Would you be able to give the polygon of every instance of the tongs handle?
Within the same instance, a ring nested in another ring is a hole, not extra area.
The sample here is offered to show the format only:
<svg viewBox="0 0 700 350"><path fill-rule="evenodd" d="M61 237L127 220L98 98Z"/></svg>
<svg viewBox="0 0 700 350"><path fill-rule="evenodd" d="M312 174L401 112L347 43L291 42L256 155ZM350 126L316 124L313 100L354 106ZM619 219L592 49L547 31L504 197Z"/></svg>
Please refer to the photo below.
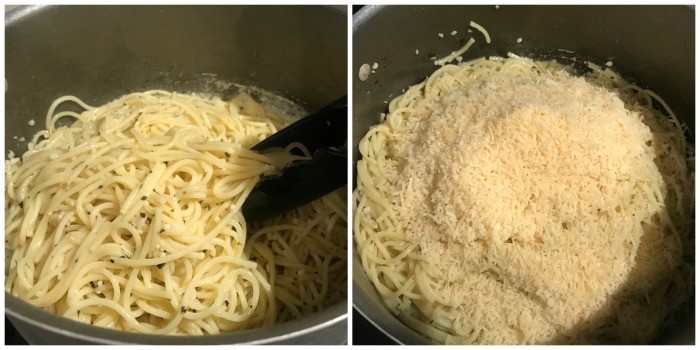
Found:
<svg viewBox="0 0 700 350"><path fill-rule="evenodd" d="M293 142L301 142L312 155L312 159L292 161L285 166L280 174L262 177L248 196L242 207L243 214L247 221L254 221L278 215L319 198L347 184L347 97L343 97L335 102L279 131L250 149L259 151L273 147L285 147Z"/></svg>
<svg viewBox="0 0 700 350"><path fill-rule="evenodd" d="M309 151L312 155L317 149L324 147L340 147L346 143L347 137L347 95L315 112L293 123L287 127L279 131L255 145L251 149L257 151L261 151L273 147L280 147L284 148L293 142L301 142Z"/></svg>

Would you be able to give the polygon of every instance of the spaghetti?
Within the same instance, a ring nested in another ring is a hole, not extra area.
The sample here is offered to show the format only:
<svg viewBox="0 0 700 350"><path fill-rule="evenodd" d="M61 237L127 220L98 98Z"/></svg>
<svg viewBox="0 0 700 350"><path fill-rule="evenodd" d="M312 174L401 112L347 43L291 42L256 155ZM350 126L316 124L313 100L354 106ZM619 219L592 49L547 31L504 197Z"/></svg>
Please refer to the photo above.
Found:
<svg viewBox="0 0 700 350"><path fill-rule="evenodd" d="M265 326L314 313L344 298L346 279L346 200L342 189L277 218L267 220L251 228L245 221L239 209L261 175L276 172L292 157L289 151L295 147L308 154L301 145L292 145L285 151L265 156L247 149L293 121L290 117L268 110L243 93L230 101L155 90L127 95L100 107L91 107L72 95L57 99L47 112L46 129L35 135L22 159L12 158L6 162L6 291L47 311L89 324L126 331L165 334L215 334ZM65 103L76 103L85 112L57 111ZM57 127L64 118L75 119L71 126Z"/></svg>
<svg viewBox="0 0 700 350"><path fill-rule="evenodd" d="M450 344L644 343L652 340L669 314L691 293L693 273L692 246L694 175L690 168L694 151L685 141L683 128L668 106L656 95L628 82L610 70L591 65L592 72L580 78L555 62L537 62L513 56L509 58L480 59L458 65L446 65L390 103L385 121L371 128L358 145L362 157L357 164L357 187L354 193L354 235L361 265L389 308L411 327L435 341Z"/></svg>

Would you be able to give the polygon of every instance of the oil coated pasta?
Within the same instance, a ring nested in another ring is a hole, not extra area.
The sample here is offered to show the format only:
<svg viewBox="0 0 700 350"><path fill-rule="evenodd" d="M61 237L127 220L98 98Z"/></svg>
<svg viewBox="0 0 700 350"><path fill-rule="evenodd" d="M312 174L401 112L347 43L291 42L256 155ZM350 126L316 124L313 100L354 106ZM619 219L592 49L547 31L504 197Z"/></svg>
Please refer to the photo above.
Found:
<svg viewBox="0 0 700 350"><path fill-rule="evenodd" d="M70 95L54 101L47 115L46 130L37 133L21 159L12 157L6 163L6 291L47 311L86 323L125 331L165 334L214 334L264 326L312 314L344 298L346 281L346 198L342 189L283 215L252 226L242 216L240 207L262 174L276 173L292 157L288 151L272 156L252 152L248 148L292 122L290 117L268 110L243 93L230 101L162 91L129 94L100 107L92 107ZM65 103L78 104L84 112L58 111ZM62 118L74 118L70 126L56 127Z"/></svg>

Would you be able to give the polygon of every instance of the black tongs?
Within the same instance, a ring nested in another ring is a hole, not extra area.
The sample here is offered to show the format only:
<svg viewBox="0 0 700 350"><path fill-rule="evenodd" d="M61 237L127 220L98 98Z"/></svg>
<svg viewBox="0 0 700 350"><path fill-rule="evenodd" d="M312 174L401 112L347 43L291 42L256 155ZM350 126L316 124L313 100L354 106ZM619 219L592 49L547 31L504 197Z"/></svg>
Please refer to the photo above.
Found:
<svg viewBox="0 0 700 350"><path fill-rule="evenodd" d="M250 148L258 152L273 147L285 147L294 142L301 142L312 155L311 159L292 161L285 165L280 174L263 176L256 185L242 206L243 216L250 222L278 215L319 198L347 184L347 97L342 97L328 106L297 121Z"/></svg>

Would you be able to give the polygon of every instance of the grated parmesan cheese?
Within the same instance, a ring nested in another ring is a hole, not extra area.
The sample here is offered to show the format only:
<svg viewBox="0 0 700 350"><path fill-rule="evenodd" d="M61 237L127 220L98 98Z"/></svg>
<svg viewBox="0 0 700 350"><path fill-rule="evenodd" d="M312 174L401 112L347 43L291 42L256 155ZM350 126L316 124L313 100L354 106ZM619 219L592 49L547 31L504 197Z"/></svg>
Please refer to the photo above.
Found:
<svg viewBox="0 0 700 350"><path fill-rule="evenodd" d="M370 74L371 68L369 64L365 63L359 68L358 77L360 81L366 81L368 78Z"/></svg>

